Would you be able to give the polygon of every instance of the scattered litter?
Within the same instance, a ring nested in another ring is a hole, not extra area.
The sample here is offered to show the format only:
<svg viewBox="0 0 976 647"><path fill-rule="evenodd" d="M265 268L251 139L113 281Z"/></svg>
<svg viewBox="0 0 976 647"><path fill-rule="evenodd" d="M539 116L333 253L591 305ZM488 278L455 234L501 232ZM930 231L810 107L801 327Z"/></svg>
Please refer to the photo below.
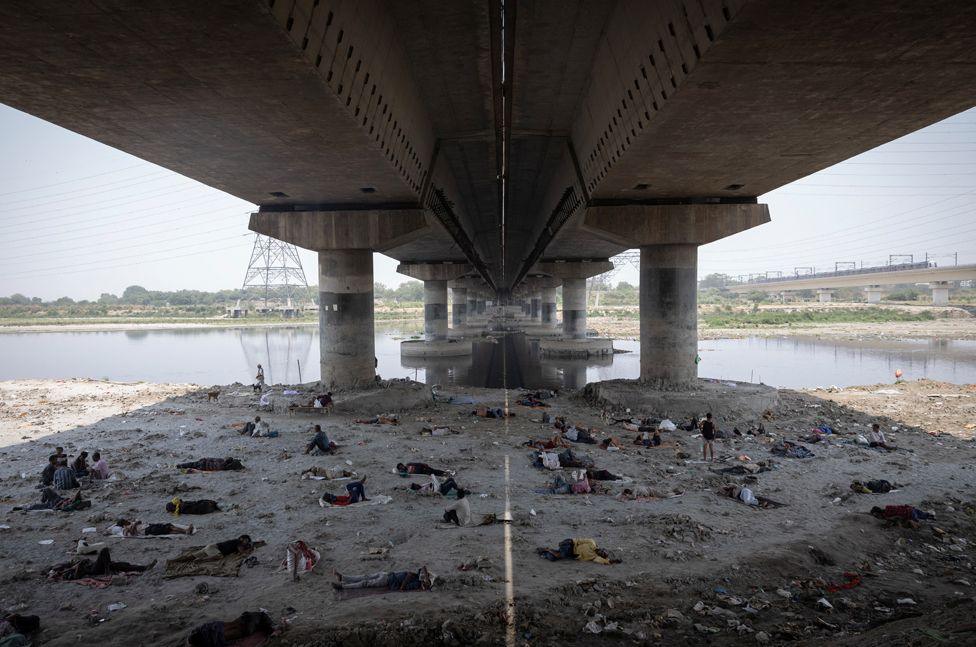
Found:
<svg viewBox="0 0 976 647"><path fill-rule="evenodd" d="M46 540L42 540L38 541L38 544L43 545L50 545L54 543L54 539L44 539Z"/></svg>
<svg viewBox="0 0 976 647"><path fill-rule="evenodd" d="M903 598L897 599L897 604L905 606L915 606L917 603L911 598L907 597Z"/></svg>
<svg viewBox="0 0 976 647"><path fill-rule="evenodd" d="M118 602L116 603L112 603L107 606L107 610L110 612L118 611L126 608L127 607L126 603Z"/></svg>

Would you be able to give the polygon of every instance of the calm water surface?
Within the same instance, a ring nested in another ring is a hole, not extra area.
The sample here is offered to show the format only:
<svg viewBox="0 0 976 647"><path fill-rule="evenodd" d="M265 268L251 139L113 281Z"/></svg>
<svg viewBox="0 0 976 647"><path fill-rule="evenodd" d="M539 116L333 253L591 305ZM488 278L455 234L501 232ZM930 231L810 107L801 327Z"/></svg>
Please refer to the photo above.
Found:
<svg viewBox="0 0 976 647"><path fill-rule="evenodd" d="M190 382L204 385L251 381L257 362L264 365L268 383L295 383L319 378L317 329L309 327L265 329L224 329L0 334L0 379L92 377L124 381ZM700 341L699 376L759 382L781 387L841 386L892 381L896 369L903 370L905 379L928 378L958 383L976 383L976 341L915 340L852 342L778 338L748 338ZM639 376L639 342L617 340L615 347L632 352L594 360L539 360L531 342L520 335L509 336L496 343L478 342L471 357L432 361L400 358L399 342L404 334L399 328L378 328L375 342L379 373L384 377L408 377L430 383L501 387L503 364L508 370L508 386L549 387L579 387L590 381Z"/></svg>

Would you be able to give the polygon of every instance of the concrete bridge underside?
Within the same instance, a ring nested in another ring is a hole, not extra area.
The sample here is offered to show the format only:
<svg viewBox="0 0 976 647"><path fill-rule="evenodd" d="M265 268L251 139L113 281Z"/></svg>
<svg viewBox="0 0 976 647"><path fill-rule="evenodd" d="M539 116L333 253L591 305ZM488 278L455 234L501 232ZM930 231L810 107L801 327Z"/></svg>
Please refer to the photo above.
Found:
<svg viewBox="0 0 976 647"><path fill-rule="evenodd" d="M499 1L180 0L0 2L0 101L260 205L250 227L320 252L323 330L338 330L370 317L371 270L355 252L381 251L405 263L465 264L486 290L506 297L542 263L601 261L626 248L642 248L642 341L659 353L641 359L643 379L678 383L694 377L693 300L697 246L769 220L755 196L976 105L976 4L959 0L869 0L853 3L836 0L569 0ZM372 349L323 348L337 382L369 378ZM322 344L348 344L339 335Z"/></svg>

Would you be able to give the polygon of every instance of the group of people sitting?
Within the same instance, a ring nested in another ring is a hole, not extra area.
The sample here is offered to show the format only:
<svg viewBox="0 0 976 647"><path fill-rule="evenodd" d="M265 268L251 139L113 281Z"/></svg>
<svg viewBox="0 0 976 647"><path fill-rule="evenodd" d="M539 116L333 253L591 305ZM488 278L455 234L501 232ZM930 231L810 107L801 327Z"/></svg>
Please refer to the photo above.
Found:
<svg viewBox="0 0 976 647"><path fill-rule="evenodd" d="M63 447L57 447L54 454L50 455L48 465L41 471L41 487L52 487L57 490L66 490L80 487L79 479L109 479L110 473L107 463L98 451L92 455L93 463L89 464L87 451L81 451L77 457L69 464L69 456L64 453Z"/></svg>

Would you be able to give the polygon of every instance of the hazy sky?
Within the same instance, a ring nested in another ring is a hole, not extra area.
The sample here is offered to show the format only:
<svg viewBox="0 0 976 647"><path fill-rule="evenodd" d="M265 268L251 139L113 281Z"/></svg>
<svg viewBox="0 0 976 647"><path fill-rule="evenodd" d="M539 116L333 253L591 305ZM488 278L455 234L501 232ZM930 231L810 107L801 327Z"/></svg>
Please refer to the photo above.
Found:
<svg viewBox="0 0 976 647"><path fill-rule="evenodd" d="M253 239L247 228L251 204L94 141L0 104L0 238L7 244L0 262L0 296L17 292L50 300L61 296L95 299L101 292L119 293L131 283L162 290L232 288L241 286ZM736 275L776 270L791 274L795 267L815 266L819 270L833 269L835 261L864 261L865 265L886 263L890 254L939 255L938 263L953 262L945 255L959 252L959 262L976 263L976 114L973 109L805 178L759 198L770 205L772 223L700 248L699 275L720 272ZM395 272L396 260L376 254L375 279L390 286L408 279ZM637 268L622 262L613 279L637 283ZM315 254L300 250L310 284L316 281Z"/></svg>

